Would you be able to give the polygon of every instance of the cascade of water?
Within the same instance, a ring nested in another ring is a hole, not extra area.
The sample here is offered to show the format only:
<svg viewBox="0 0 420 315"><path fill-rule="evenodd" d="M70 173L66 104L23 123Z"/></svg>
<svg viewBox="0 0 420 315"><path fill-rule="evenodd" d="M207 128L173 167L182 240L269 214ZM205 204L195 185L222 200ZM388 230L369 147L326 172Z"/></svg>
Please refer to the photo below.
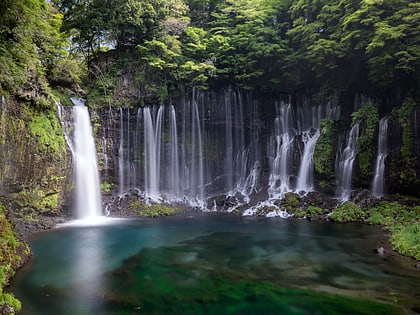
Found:
<svg viewBox="0 0 420 315"><path fill-rule="evenodd" d="M125 156L126 178L127 178L126 182L127 188L132 188L135 184L136 175L136 171L135 164L131 155L132 141L134 140L132 139L131 122L130 124L131 118L130 112L131 111L127 110L126 137L126 147L124 155Z"/></svg>
<svg viewBox="0 0 420 315"><path fill-rule="evenodd" d="M314 133L304 132L302 135L302 140L304 144L305 144L300 166L299 171L296 188L296 191L309 191L313 190L314 181L313 174L313 156L315 148L316 143L320 134L318 130Z"/></svg>
<svg viewBox="0 0 420 315"><path fill-rule="evenodd" d="M233 133L232 110L232 106L229 95L225 96L224 102L225 112L225 152L224 167L226 187L226 191L231 192L233 189L233 183L234 179L233 166L234 161L233 154Z"/></svg>
<svg viewBox="0 0 420 315"><path fill-rule="evenodd" d="M7 102L6 104L6 100L3 94L1 97L2 111L3 112L5 110L6 106Z"/></svg>
<svg viewBox="0 0 420 315"><path fill-rule="evenodd" d="M297 192L305 192L312 191L314 187L313 178L313 160L312 160L315 149L316 143L319 137L319 132L320 122L322 118L329 118L336 120L339 118L340 108L337 106L329 102L324 105L319 104L315 105L305 100L302 105L297 107L297 135L301 136L298 140L302 143L303 147L299 165L296 185L295 190Z"/></svg>
<svg viewBox="0 0 420 315"><path fill-rule="evenodd" d="M199 202L204 202L204 177L203 158L202 135L201 131L202 129L199 112L198 109L197 102L193 99L191 111L191 155L192 163L191 161L190 182L190 195L195 198Z"/></svg>
<svg viewBox="0 0 420 315"><path fill-rule="evenodd" d="M125 180L124 163L125 159L124 152L124 127L123 110L124 109L120 108L120 138L118 154L119 174L119 195L122 196L125 190Z"/></svg>
<svg viewBox="0 0 420 315"><path fill-rule="evenodd" d="M153 119L151 111L149 107L144 107L144 119L145 163L145 190L147 196L153 199L158 199L160 195L159 185L160 183L160 174L161 152L161 135L164 107L160 106L155 119Z"/></svg>
<svg viewBox="0 0 420 315"><path fill-rule="evenodd" d="M380 121L379 125L378 140L378 152L377 156L375 169L375 173L372 185L372 194L376 197L382 197L384 193L384 180L385 160L388 154L387 142L388 124L388 117L383 117Z"/></svg>
<svg viewBox="0 0 420 315"><path fill-rule="evenodd" d="M226 195L237 197L239 201L248 200L251 195L263 187L264 163L264 156L261 156L265 141L260 139L265 124L272 125L258 111L262 104L252 99L252 95L229 90L222 94L194 92L191 98L184 98L181 107L167 106L138 108L136 118L131 120L129 110L120 110L119 132L120 140L118 151L121 194L128 188L139 188L155 200L188 200L193 204L203 204L205 197ZM290 101L276 104L276 117L274 121L272 135L268 144L269 152L270 172L268 180L268 191L270 198L280 198L288 191L305 192L313 189L313 168L312 157L319 134L319 122L323 117L337 118L339 107L328 104L315 106L307 100L292 106ZM165 174L164 180L159 178L161 174Z"/></svg>
<svg viewBox="0 0 420 315"><path fill-rule="evenodd" d="M136 175L134 183L135 187L139 187L142 183L141 179L142 169L142 161L144 148L143 141L143 135L142 130L143 132L144 128L142 125L143 121L144 121L143 116L143 108L139 107L137 111L136 118L136 126L135 133L134 148L133 152L134 154L134 158L136 162L135 165Z"/></svg>
<svg viewBox="0 0 420 315"><path fill-rule="evenodd" d="M169 178L168 185L169 183L168 192L172 196L179 198L180 188L180 172L179 165L178 144L178 140L177 125L175 109L172 104L169 109L169 147L167 160L169 165L169 171L168 169Z"/></svg>
<svg viewBox="0 0 420 315"><path fill-rule="evenodd" d="M74 148L75 170L76 206L76 215L78 219L92 219L102 216L100 189L100 185L97 162L97 156L89 114L87 108L82 100L76 99L71 99L75 106L73 108L74 130Z"/></svg>
<svg viewBox="0 0 420 315"><path fill-rule="evenodd" d="M342 201L347 201L350 197L352 192L351 187L353 171L353 165L357 154L356 147L357 140L359 136L359 123L356 123L351 129L348 134L346 147L344 149L340 154L338 158L338 177L339 181L338 186L338 195Z"/></svg>
<svg viewBox="0 0 420 315"><path fill-rule="evenodd" d="M290 125L292 118L291 104L281 103L277 116L274 123L274 133L272 137L274 139L269 143L274 144L274 148L271 148L271 156L274 158L271 164L271 170L269 180L269 185L268 192L271 198L277 198L282 197L284 193L291 191L290 182L291 171L290 162L293 146L293 139L294 133Z"/></svg>

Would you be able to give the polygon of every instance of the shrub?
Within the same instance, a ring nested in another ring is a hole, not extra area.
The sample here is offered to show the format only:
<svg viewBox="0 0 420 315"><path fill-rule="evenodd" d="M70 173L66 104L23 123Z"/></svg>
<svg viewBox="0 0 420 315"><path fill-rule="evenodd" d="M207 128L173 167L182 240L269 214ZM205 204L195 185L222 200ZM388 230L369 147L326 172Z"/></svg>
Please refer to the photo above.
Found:
<svg viewBox="0 0 420 315"><path fill-rule="evenodd" d="M364 221L365 216L365 212L351 201L346 201L334 210L334 212L330 215L330 219L336 222L341 222L339 223L348 222L360 222Z"/></svg>
<svg viewBox="0 0 420 315"><path fill-rule="evenodd" d="M411 256L420 261L420 226L419 222L410 222L408 223L394 225L391 229L392 234L391 238L391 242L395 250L396 250L405 255Z"/></svg>

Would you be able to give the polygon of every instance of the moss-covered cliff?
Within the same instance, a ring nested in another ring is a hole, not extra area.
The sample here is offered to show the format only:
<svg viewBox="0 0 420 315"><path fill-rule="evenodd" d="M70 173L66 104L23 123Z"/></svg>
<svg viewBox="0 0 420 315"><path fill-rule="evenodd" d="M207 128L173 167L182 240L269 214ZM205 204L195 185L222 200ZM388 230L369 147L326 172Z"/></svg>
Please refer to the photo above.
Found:
<svg viewBox="0 0 420 315"><path fill-rule="evenodd" d="M68 192L67 176L69 171L69 159L61 126L56 114L56 105L53 100L44 99L43 105L34 103L32 99L24 100L17 98L1 96L2 104L0 115L0 256L0 314L9 314L12 309L18 309L19 304L13 297L2 291L2 287L7 284L14 271L21 266L29 254L29 249L22 239L23 235L38 229L49 228L55 224L56 217L60 216L63 202Z"/></svg>

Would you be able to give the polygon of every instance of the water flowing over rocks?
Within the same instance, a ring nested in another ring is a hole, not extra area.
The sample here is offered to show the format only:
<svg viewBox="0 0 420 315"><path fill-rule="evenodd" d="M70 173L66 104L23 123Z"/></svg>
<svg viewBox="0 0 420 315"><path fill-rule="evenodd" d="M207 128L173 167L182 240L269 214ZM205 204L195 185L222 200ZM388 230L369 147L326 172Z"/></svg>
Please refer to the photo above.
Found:
<svg viewBox="0 0 420 315"><path fill-rule="evenodd" d="M272 209L281 210L274 201L284 198L286 193L296 193L304 200L301 209L309 199L313 205L314 192L320 193L317 206L331 210L341 202L351 200L363 207L372 204L393 188L389 184L389 164L396 146L395 140L386 141L393 127L388 118L383 118L378 129L376 165L372 160L371 188L358 178L359 167L357 143L362 126L356 123L350 128L349 123L340 116L340 105L338 101L315 101L308 96L273 95L227 89L222 91L194 92L166 105L111 109L94 113L101 123L95 128L101 182L116 199L136 191L142 192L138 200L144 202L178 204L207 211L222 211L244 213L243 209L257 207L259 203L266 202ZM314 154L328 154L320 150L316 151L319 138L326 136L321 129L321 121L329 119L336 126L332 141L332 150L329 157L320 157L324 162L328 158L333 174L325 177L316 171L313 164ZM356 98L355 108L362 106L361 98ZM360 190L366 191L366 196L361 199Z"/></svg>

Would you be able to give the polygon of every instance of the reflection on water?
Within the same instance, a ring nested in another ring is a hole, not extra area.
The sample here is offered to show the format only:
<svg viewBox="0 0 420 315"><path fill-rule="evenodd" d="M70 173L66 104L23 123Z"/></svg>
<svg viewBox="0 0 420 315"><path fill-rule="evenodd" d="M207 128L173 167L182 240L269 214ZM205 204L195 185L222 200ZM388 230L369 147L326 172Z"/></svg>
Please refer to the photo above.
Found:
<svg viewBox="0 0 420 315"><path fill-rule="evenodd" d="M375 227L355 225L341 225L277 219L244 219L215 215L199 216L192 219L175 217L150 220L123 221L113 225L90 227L68 227L37 235L31 243L35 255L31 261L16 277L11 289L23 302L24 314L252 314L313 314L315 309L319 313L341 314L343 306L354 314L398 314L398 309L363 301L369 299L401 306L413 314L415 306L419 307L419 293L420 273L413 269L407 269L372 252L383 233ZM342 295L348 298L333 296L329 293ZM364 299L355 301L347 297Z"/></svg>

